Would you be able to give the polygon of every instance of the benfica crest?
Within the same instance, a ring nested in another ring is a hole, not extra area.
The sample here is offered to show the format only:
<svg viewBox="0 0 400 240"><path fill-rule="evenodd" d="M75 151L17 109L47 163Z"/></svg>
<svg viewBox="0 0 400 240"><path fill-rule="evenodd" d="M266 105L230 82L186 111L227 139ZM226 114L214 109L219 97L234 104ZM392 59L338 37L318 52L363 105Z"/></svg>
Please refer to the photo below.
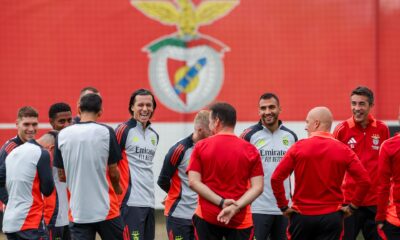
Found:
<svg viewBox="0 0 400 240"><path fill-rule="evenodd" d="M239 4L239 0L210 0L202 1L197 7L189 0L131 0L132 5L149 17L166 25L173 25L177 26L178 32L168 36L164 36L154 41L145 47L143 50L149 53L150 60L149 67L149 77L151 86L158 98L169 108L175 111L185 113L197 111L214 100L217 96L223 84L224 70L224 66L222 60L224 53L230 49L221 42L209 36L198 33L198 26L207 25L229 13L233 8Z"/></svg>

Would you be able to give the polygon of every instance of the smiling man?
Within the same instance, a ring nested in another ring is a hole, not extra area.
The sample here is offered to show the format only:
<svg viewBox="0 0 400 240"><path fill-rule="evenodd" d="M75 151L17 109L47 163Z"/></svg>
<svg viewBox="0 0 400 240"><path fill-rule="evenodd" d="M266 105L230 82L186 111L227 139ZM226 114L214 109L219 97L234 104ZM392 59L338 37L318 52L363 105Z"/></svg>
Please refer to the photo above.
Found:
<svg viewBox="0 0 400 240"><path fill-rule="evenodd" d="M124 233L129 235L129 239L138 239L143 240L154 239L155 233L155 219L154 214L155 202L153 172L153 161L155 153L159 140L159 136L151 126L150 120L152 117L156 108L156 103L153 95L149 90L143 89L139 89L131 94L128 109L132 118L126 122L119 125L116 130L117 140L121 148L123 159L119 162L118 166L121 173L121 184L123 191L122 197L120 197L121 213L126 224Z"/></svg>
<svg viewBox="0 0 400 240"><path fill-rule="evenodd" d="M53 129L59 131L68 126L71 125L72 119L72 112L70 107L68 104L61 102L51 105L51 106L49 110L49 122L51 125Z"/></svg>
<svg viewBox="0 0 400 240"><path fill-rule="evenodd" d="M16 122L17 132L17 136L7 141L3 146L0 151L0 166L4 164L6 157L10 154L12 150L26 142L32 139L34 139L38 129L38 114L37 110L30 106L24 106L18 110L17 118ZM0 200L6 205L8 201L8 196L6 191L4 187L0 187Z"/></svg>
<svg viewBox="0 0 400 240"><path fill-rule="evenodd" d="M297 137L295 133L284 126L279 118L281 111L279 98L274 93L266 93L260 96L258 110L260 121L247 129L242 133L241 137L255 146L261 155L264 173L264 192L252 203L251 207L255 231L255 238L258 240L264 240L268 239L275 240L282 240L286 239L286 228L289 221L282 214L281 210L277 206L277 204L271 188L271 178L272 174L284 155L290 147L297 141ZM290 199L290 182L287 178L285 185L286 198Z"/></svg>
<svg viewBox="0 0 400 240"><path fill-rule="evenodd" d="M374 104L374 96L372 91L366 87L360 86L353 90L350 97L353 116L349 119L339 124L334 131L335 138L349 146L357 155L368 172L371 179L371 189L355 214L345 220L344 231L344 240L355 240L361 229L365 239L380 239L375 226L375 218L377 202L378 182L378 158L380 146L389 136L389 131L387 126L381 121L375 119L370 113ZM347 204L352 201L355 193L356 185L354 180L351 176L346 176L343 183L344 202Z"/></svg>

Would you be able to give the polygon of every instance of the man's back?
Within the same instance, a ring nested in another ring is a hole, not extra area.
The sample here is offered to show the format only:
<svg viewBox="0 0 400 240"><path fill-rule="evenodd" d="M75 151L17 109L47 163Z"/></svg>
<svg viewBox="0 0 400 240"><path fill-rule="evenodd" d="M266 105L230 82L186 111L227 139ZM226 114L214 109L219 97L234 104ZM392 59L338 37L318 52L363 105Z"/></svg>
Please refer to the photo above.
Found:
<svg viewBox="0 0 400 240"><path fill-rule="evenodd" d="M316 132L311 138L301 140L294 145L289 150L275 172L272 178L272 186L275 192L283 191L274 183L276 179L286 178L294 168L295 182L295 188L292 208L305 215L315 215L331 213L339 210L343 201L341 186L346 170L359 181L359 187L353 200L356 205L360 203L363 197L368 190L365 186L369 186L368 176L357 157L346 145L336 140L328 133ZM278 205L285 205L284 201L277 196Z"/></svg>
<svg viewBox="0 0 400 240"><path fill-rule="evenodd" d="M8 204L5 212L3 230L8 233L21 231L29 229L37 229L42 218L43 206L42 191L48 195L50 194L53 189L50 167L50 160L49 153L42 149L34 140L30 140L30 141L18 147L8 155L5 162L6 170L6 186L9 196ZM39 164L46 165L47 174L51 181L47 184L44 182L40 183L47 179L39 173ZM45 184L44 186L40 184Z"/></svg>
<svg viewBox="0 0 400 240"><path fill-rule="evenodd" d="M111 159L115 164L120 158L120 153L115 150L120 148L116 145L115 134L111 128L94 122L81 122L64 129L59 133L57 141L54 162L56 166L65 170L68 189L71 193L70 204L71 212L70 221L80 223L88 223L101 221L117 217L119 214L117 198L108 176L107 167Z"/></svg>
<svg viewBox="0 0 400 240"><path fill-rule="evenodd" d="M257 150L254 146L232 134L218 134L197 143L193 152L188 170L198 171L202 177L202 182L206 185L213 191L220 196L227 199L238 199L246 192L249 187L249 179L255 176L263 175L262 166L260 156ZM219 207L200 197L199 200L199 205L195 213L212 224L223 225L229 227L234 227L245 228L252 225L251 213L249 205L240 211L237 215L233 217L229 224L225 225L217 221L217 216L221 210Z"/></svg>

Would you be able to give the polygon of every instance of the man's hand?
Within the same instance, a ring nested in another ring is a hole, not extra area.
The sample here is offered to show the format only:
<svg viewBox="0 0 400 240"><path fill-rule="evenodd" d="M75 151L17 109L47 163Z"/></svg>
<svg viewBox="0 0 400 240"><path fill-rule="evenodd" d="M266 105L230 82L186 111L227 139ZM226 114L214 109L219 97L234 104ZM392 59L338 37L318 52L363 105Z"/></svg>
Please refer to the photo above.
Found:
<svg viewBox="0 0 400 240"><path fill-rule="evenodd" d="M226 207L218 214L217 219L218 221L223 223L228 224L232 217L236 215L240 210L238 206L236 204L230 203L232 204Z"/></svg>
<svg viewBox="0 0 400 240"><path fill-rule="evenodd" d="M344 206L340 209L344 214L344 218L350 217L354 212L357 208L355 206L351 206L350 204L345 206Z"/></svg>
<svg viewBox="0 0 400 240"><path fill-rule="evenodd" d="M297 211L292 208L291 209L290 207L286 209L283 213L284 216L289 218L293 213L299 213Z"/></svg>
<svg viewBox="0 0 400 240"><path fill-rule="evenodd" d="M224 203L222 207L222 209L223 209L233 204L236 204L236 201L233 199L226 199L225 198Z"/></svg>

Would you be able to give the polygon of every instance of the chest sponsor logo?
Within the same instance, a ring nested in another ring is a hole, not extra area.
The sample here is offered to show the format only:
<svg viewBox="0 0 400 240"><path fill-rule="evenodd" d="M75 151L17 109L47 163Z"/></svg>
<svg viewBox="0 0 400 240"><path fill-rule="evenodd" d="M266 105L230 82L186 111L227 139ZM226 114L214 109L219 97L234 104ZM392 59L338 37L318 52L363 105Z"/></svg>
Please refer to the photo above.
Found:
<svg viewBox="0 0 400 240"><path fill-rule="evenodd" d="M349 143L347 143L350 148L354 149L355 148L355 144L357 143L355 139L354 138L353 136L348 142Z"/></svg>
<svg viewBox="0 0 400 240"><path fill-rule="evenodd" d="M261 156L265 163L266 162L280 162L283 156L285 155L286 151L284 150L264 150L262 149L259 151Z"/></svg>
<svg viewBox="0 0 400 240"><path fill-rule="evenodd" d="M149 67L149 74L150 84L156 95L165 106L177 112L185 113L194 112L202 108L213 101L217 96L223 84L224 66L222 59L225 52L230 51L229 47L213 37L199 33L198 28L201 26L208 25L225 16L239 4L239 0L222 1L216 0L201 1L197 6L191 0L159 1L131 0L131 4L145 15L150 18L166 25L176 26L178 31L168 36L163 36L144 47L144 51L148 52L150 60Z"/></svg>
<svg viewBox="0 0 400 240"><path fill-rule="evenodd" d="M371 136L372 140L372 149L377 150L379 150L380 137L379 134L374 134Z"/></svg>

